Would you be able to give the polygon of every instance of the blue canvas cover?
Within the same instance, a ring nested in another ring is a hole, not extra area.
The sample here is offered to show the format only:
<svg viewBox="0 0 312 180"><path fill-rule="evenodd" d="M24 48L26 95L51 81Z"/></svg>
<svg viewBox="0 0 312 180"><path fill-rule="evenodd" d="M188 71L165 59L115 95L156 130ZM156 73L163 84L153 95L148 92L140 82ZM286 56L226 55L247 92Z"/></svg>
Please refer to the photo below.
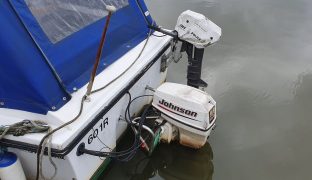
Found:
<svg viewBox="0 0 312 180"><path fill-rule="evenodd" d="M114 62L132 48L146 38L148 30L143 13L147 11L146 7L143 1L139 0L0 0L0 25L1 29L0 38L0 108L8 108L21 110L44 114L48 111L53 111L57 110L70 100L71 94L88 82L95 59L106 16L105 5L114 5L118 10L113 14L108 32L98 73ZM146 18L151 22L151 17ZM143 11L138 7L139 3Z"/></svg>

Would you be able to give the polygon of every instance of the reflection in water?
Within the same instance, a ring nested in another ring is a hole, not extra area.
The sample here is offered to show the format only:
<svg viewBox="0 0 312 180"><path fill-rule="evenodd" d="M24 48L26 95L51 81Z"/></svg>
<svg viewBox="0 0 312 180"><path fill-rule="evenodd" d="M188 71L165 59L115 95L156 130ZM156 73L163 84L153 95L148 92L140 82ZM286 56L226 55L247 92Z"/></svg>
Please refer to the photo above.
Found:
<svg viewBox="0 0 312 180"><path fill-rule="evenodd" d="M294 96L294 101L301 105L310 107L309 110L312 110L311 99L306 97L312 97L312 74L303 74L301 75L300 75L297 81L295 87Z"/></svg>
<svg viewBox="0 0 312 180"><path fill-rule="evenodd" d="M214 170L213 161L212 163L213 156L213 152L211 146L207 143L204 147L198 150L191 149L177 144L160 144L150 158L140 153L131 161L127 163L114 162L112 167L107 175L103 179L120 179L143 180L154 179L177 180L212 180Z"/></svg>
<svg viewBox="0 0 312 180"><path fill-rule="evenodd" d="M281 179L285 180L304 179L311 179L312 145L311 140L312 128L311 117L312 107L311 103L312 97L312 35L312 0L285 1L281 0L168 0L150 1L151 14L157 19L157 23L168 28L173 27L179 14L187 8L204 14L220 26L223 30L223 36L218 44L206 49L203 73L203 79L209 83L208 90L213 96L217 102L218 108L218 127L209 140L214 150L214 180L270 180ZM179 64L170 67L168 81L185 82L186 59L182 59Z"/></svg>
<svg viewBox="0 0 312 180"><path fill-rule="evenodd" d="M199 180L211 180L213 172L213 162L212 164L213 153L210 145L207 143L203 148L199 150L195 150L188 148L182 146L177 144L170 144L172 145L163 144L158 148L150 158L141 160L137 166L138 168L143 161L148 161L146 166L141 171L141 173L136 172L132 179L140 179L145 180L153 177L157 174L164 179L169 180L175 180L173 179L182 180L190 180L194 179Z"/></svg>

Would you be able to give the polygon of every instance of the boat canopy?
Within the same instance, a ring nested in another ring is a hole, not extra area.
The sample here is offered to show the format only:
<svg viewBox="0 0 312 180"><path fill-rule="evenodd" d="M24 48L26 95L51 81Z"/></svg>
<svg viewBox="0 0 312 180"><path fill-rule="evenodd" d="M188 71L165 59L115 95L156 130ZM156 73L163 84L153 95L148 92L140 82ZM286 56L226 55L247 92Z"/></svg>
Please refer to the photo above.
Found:
<svg viewBox="0 0 312 180"><path fill-rule="evenodd" d="M152 21L143 0L0 0L0 25L1 29L0 38L0 108L6 108L15 109L37 113L45 114L49 111L55 111L62 107L70 98L72 93L86 84L90 77L92 67L95 61L96 54L106 17L108 13L105 9L105 5L114 5L117 9L112 17L107 36L100 65L98 69L98 74L102 71L116 60L145 39L149 30L148 30L146 21ZM147 14L147 19L143 16Z"/></svg>

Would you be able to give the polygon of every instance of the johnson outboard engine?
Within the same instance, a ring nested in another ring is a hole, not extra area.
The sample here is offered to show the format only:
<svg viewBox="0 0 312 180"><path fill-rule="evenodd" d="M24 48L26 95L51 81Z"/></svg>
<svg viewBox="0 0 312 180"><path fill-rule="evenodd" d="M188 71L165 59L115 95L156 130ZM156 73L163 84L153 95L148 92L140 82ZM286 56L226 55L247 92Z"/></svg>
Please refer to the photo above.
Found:
<svg viewBox="0 0 312 180"><path fill-rule="evenodd" d="M220 27L219 27L203 15L189 10L187 10L180 15L178 19L177 24L174 31L165 30L159 27L149 27L155 30L174 37L173 42L173 46L170 58L177 62L182 57L181 53L185 51L188 56L187 86L173 83L165 83L158 88L155 91L152 105L161 113L160 121L164 120L168 122L162 127L161 140L169 143L174 140L178 140L183 145L194 148L201 148L205 143L212 130L215 126L216 116L216 103L212 97L207 93L199 89L207 88L207 83L201 79L202 62L204 53L204 48L209 46L220 40L222 32Z"/></svg>
<svg viewBox="0 0 312 180"><path fill-rule="evenodd" d="M188 86L179 84L171 83L165 83L156 89L152 105L161 112L161 118L167 121L162 130L161 139L166 142L169 143L174 140L179 140L180 144L194 148L199 148L205 145L207 139L215 125L216 117L216 103L212 97L207 93L198 89Z"/></svg>

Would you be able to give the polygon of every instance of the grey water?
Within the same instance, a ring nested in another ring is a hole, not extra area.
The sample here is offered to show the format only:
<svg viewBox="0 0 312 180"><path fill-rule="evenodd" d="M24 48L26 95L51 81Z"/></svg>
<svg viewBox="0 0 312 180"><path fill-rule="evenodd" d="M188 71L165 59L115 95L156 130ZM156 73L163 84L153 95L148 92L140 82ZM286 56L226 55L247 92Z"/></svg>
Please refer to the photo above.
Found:
<svg viewBox="0 0 312 180"><path fill-rule="evenodd" d="M150 159L141 154L129 163L113 163L105 179L146 179L159 180L164 179L189 180L281 180L303 180L312 179L312 74L312 0L216 0L146 0L151 12L158 24L169 29L173 29L179 14L189 9L203 14L223 28L223 35L221 41L213 46L206 49L204 67L201 77L210 84L207 90L217 100L217 127L210 137L206 146L198 151L187 149L175 144L171 145L160 145ZM186 83L186 74L187 62L185 58L178 64L172 64L169 71L168 81Z"/></svg>

